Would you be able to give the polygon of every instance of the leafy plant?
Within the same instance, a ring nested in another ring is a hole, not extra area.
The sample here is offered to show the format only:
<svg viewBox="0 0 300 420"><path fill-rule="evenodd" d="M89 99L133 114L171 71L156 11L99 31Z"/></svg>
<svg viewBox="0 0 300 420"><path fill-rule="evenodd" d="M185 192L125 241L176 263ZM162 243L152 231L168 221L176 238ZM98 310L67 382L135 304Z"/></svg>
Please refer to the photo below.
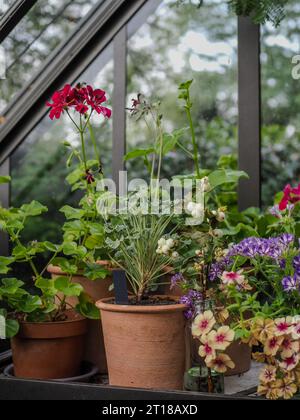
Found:
<svg viewBox="0 0 300 420"><path fill-rule="evenodd" d="M6 320L6 337L10 338L17 334L19 327L18 321L43 322L52 322L61 321L66 319L66 311L69 309L74 309L67 301L67 297L80 297L83 293L83 287L72 282L72 276L76 270L68 270L69 275L53 279L49 279L45 276L47 265L40 271L39 271L35 262L40 255L51 255L50 259L50 263L54 261L58 254L62 252L62 246L51 243L47 241L43 242L33 241L25 244L22 239L22 233L28 223L32 218L37 217L46 212L48 209L38 202L34 201L19 208L4 209L0 206L0 222L1 230L7 233L10 239L12 248L10 257L0 257L0 273L4 276L0 281L0 302L5 303L8 310L1 308L0 313ZM16 264L23 264L26 263L32 273L32 285L26 284L17 278L7 276L14 268ZM76 309L81 312L81 305L79 304ZM84 310L84 316L89 316L88 312Z"/></svg>
<svg viewBox="0 0 300 420"><path fill-rule="evenodd" d="M126 217L119 219L122 223L123 229L121 238L119 242L116 252L112 249L112 258L116 265L123 269L126 273L128 279L138 303L142 301L152 287L157 286L158 281L165 273L167 268L173 260L170 252L175 244L171 238L170 241L172 246L167 247L161 253L158 244L165 240L164 237L171 220L170 216L165 217L161 216L136 214L131 214ZM118 233L120 238L120 231Z"/></svg>
<svg viewBox="0 0 300 420"><path fill-rule="evenodd" d="M285 6L288 2L288 0L227 0L228 5L230 10L231 10L238 16L251 16L254 23L259 24L264 24L267 22L271 22L277 28L286 16ZM192 3L192 0L178 0L176 5L181 5L187 2ZM199 0L197 7L201 8L205 0Z"/></svg>
<svg viewBox="0 0 300 420"><path fill-rule="evenodd" d="M289 0L230 0L228 3L230 8L239 16L250 16L255 23L260 24L264 24L267 22L271 22L277 28L286 16L285 7Z"/></svg>

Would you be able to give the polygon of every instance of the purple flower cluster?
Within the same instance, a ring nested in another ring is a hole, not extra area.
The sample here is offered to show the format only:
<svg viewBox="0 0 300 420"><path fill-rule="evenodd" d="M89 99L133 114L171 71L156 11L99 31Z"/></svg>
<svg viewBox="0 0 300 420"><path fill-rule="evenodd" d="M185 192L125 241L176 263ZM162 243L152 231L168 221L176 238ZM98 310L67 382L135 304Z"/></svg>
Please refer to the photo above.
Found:
<svg viewBox="0 0 300 420"><path fill-rule="evenodd" d="M234 257L239 256L250 258L264 257L268 257L277 261L284 266L285 261L281 258L285 251L287 251L290 245L294 243L295 239L294 235L288 234L283 234L278 237L265 239L263 238L251 237L244 240L231 248L225 259L212 265L209 277L211 281L216 281L218 277L220 277L224 271L232 262ZM300 257L299 259L299 268L300 266Z"/></svg>
<svg viewBox="0 0 300 420"><path fill-rule="evenodd" d="M300 291L300 254L293 259L293 267L295 271L294 275L285 277L282 282L283 287L285 291L285 292L289 293L295 291Z"/></svg>
<svg viewBox="0 0 300 420"><path fill-rule="evenodd" d="M184 313L185 317L189 320L193 318L195 316L196 308L196 304L200 301L202 300L202 295L200 292L193 290L189 290L188 294L185 295L181 297L180 302L182 304L183 304L187 305L187 309Z"/></svg>
<svg viewBox="0 0 300 420"><path fill-rule="evenodd" d="M287 291L288 293L294 291L299 290L300 282L300 277L296 274L293 275L295 276L289 276L284 278L282 282L283 287L286 293Z"/></svg>
<svg viewBox="0 0 300 420"><path fill-rule="evenodd" d="M171 283L170 290L172 290L178 285L180 285L180 283L184 283L185 281L185 279L182 273L178 273L174 275L171 279Z"/></svg>
<svg viewBox="0 0 300 420"><path fill-rule="evenodd" d="M262 257L268 257L276 260L280 258L284 252L288 249L290 245L294 243L295 239L294 235L288 234L284 234L278 237L266 239L262 238L251 237L244 240L238 244L232 247L228 255L229 257L238 256L238 255L251 258Z"/></svg>

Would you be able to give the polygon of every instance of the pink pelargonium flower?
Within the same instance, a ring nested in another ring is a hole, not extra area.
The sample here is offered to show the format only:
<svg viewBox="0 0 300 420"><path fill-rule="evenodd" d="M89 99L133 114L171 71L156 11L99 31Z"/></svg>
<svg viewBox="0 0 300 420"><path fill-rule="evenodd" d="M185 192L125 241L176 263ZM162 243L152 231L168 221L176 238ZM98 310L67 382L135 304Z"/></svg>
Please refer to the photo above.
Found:
<svg viewBox="0 0 300 420"><path fill-rule="evenodd" d="M291 334L293 331L293 318L291 317L286 317L288 318L283 318L275 320L275 330L274 335L278 337Z"/></svg>
<svg viewBox="0 0 300 420"><path fill-rule="evenodd" d="M233 330L231 330L229 326L223 326L218 329L218 331L211 331L208 336L209 341L212 343L213 347L217 350L225 351L231 344L234 340L235 334Z"/></svg>
<svg viewBox="0 0 300 420"><path fill-rule="evenodd" d="M230 272L224 271L221 277L223 284L228 285L240 285L244 283L245 281L245 277L243 274L242 276L243 270L241 270L237 272Z"/></svg>
<svg viewBox="0 0 300 420"><path fill-rule="evenodd" d="M292 186L288 184L283 191L284 195L280 203L279 204L279 210L281 211L285 211L288 207L289 204L295 204L299 202L300 202L300 184L296 187L295 188L291 187Z"/></svg>
<svg viewBox="0 0 300 420"><path fill-rule="evenodd" d="M282 360L282 361L279 365L281 368L287 371L291 371L295 369L299 363L299 355L297 354L295 354L291 356Z"/></svg>
<svg viewBox="0 0 300 420"><path fill-rule="evenodd" d="M207 335L212 329L216 323L216 321L214 315L212 311L207 311L202 314L198 315L195 319L192 326L192 335L195 337L200 337L204 335Z"/></svg>

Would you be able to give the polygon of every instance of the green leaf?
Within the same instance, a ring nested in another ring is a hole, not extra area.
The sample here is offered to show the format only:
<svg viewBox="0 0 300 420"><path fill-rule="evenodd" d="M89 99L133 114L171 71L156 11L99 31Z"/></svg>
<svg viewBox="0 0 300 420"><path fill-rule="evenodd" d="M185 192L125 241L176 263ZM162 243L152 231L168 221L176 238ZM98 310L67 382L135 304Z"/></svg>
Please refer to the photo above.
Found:
<svg viewBox="0 0 300 420"><path fill-rule="evenodd" d="M16 260L12 257L5 257L1 256L0 259L0 274L7 274L10 270L10 269L9 265L13 263Z"/></svg>
<svg viewBox="0 0 300 420"><path fill-rule="evenodd" d="M61 246L54 244L48 241L46 241L42 243L46 250L50 251L56 253L54 252L59 252L61 248Z"/></svg>
<svg viewBox="0 0 300 420"><path fill-rule="evenodd" d="M38 288L43 292L43 294L55 296L57 294L57 290L55 287L55 281L52 279L40 278L36 280L35 285Z"/></svg>
<svg viewBox="0 0 300 420"><path fill-rule="evenodd" d="M111 272L102 266L98 264L93 264L89 263L85 269L84 274L87 278L93 281L101 279L104 279L111 275Z"/></svg>
<svg viewBox="0 0 300 420"><path fill-rule="evenodd" d="M19 331L19 323L15 320L7 319L7 313L5 309L0 308L0 317L3 317L5 321L5 334L4 338L3 336L2 338L0 334L0 339L8 339L12 338L17 335L17 334ZM0 331L1 333L4 328L4 326L1 326L0 324Z"/></svg>
<svg viewBox="0 0 300 420"><path fill-rule="evenodd" d="M68 175L66 179L67 181L71 186L77 183L78 183L78 181L82 180L83 176L83 172L81 168L78 168L76 169Z"/></svg>
<svg viewBox="0 0 300 420"><path fill-rule="evenodd" d="M10 182L11 181L11 177L9 176L0 176L0 184L5 184Z"/></svg>
<svg viewBox="0 0 300 420"><path fill-rule="evenodd" d="M105 232L104 226L102 224L98 223L90 223L89 226L89 230L92 235L103 236L104 236Z"/></svg>
<svg viewBox="0 0 300 420"><path fill-rule="evenodd" d="M78 246L76 242L64 242L63 247L63 251L65 255L70 256L76 256L82 259L86 256L87 252L87 249L83 246Z"/></svg>
<svg viewBox="0 0 300 420"><path fill-rule="evenodd" d="M42 305L42 302L40 297L27 294L22 297L22 298L18 303L18 309L20 312L27 313L31 313L39 309L41 309Z"/></svg>
<svg viewBox="0 0 300 420"><path fill-rule="evenodd" d="M184 82L179 85L179 90L189 90L192 84L193 84L193 80L189 80L189 81Z"/></svg>
<svg viewBox="0 0 300 420"><path fill-rule="evenodd" d="M212 188L215 189L215 188L225 184L237 183L240 179L249 179L249 176L243 171L237 171L221 169L211 173L209 176L209 181Z"/></svg>
<svg viewBox="0 0 300 420"><path fill-rule="evenodd" d="M12 255L17 259L22 259L26 258L27 254L27 248L22 245L15 246L12 252Z"/></svg>
<svg viewBox="0 0 300 420"><path fill-rule="evenodd" d="M79 220L73 220L75 221L71 221L64 224L63 228L64 232L68 235L72 235L74 238L75 239L79 239L85 232L85 227L81 221Z"/></svg>
<svg viewBox="0 0 300 420"><path fill-rule="evenodd" d="M124 160L125 161L126 161L140 157L146 157L149 155L154 153L156 151L152 148L147 148L149 149L137 149L130 152L125 155Z"/></svg>
<svg viewBox="0 0 300 420"><path fill-rule="evenodd" d="M23 282L15 278L5 278L1 280L0 294L5 295L14 295L17 291L17 290L21 288L24 284Z"/></svg>
<svg viewBox="0 0 300 420"><path fill-rule="evenodd" d="M76 307L76 310L83 316L87 318L95 320L99 320L100 318L100 310L96 307L94 302L91 298L90 296L85 293L82 293L79 297L79 303Z"/></svg>
<svg viewBox="0 0 300 420"><path fill-rule="evenodd" d="M80 296L84 289L83 288L80 284L70 282L68 278L63 276L55 279L55 288L66 296L69 297Z"/></svg>
<svg viewBox="0 0 300 420"><path fill-rule="evenodd" d="M77 272L77 266L73 262L68 260L68 259L60 257L56 258L52 262L54 266L55 265L59 266L64 273L71 274L76 274Z"/></svg>
<svg viewBox="0 0 300 420"><path fill-rule="evenodd" d="M97 248L101 248L103 246L104 242L104 236L102 235L91 235L86 239L85 244L86 248L90 249L88 250L93 250Z"/></svg>
<svg viewBox="0 0 300 420"><path fill-rule="evenodd" d="M72 208L72 207L67 205L60 209L60 212L64 213L65 217L69 220L80 219L84 216L85 213L84 210Z"/></svg>
<svg viewBox="0 0 300 420"><path fill-rule="evenodd" d="M29 204L23 204L25 205L21 206L21 211L25 214L23 215L27 217L34 216L38 216L48 211L48 208L44 206L40 203L36 201L33 201Z"/></svg>
<svg viewBox="0 0 300 420"><path fill-rule="evenodd" d="M239 223L237 226L228 228L229 229L223 229L224 236L235 236L243 232L245 233L245 236L252 236L256 237L259 236L257 232L253 227L246 225L242 223Z"/></svg>

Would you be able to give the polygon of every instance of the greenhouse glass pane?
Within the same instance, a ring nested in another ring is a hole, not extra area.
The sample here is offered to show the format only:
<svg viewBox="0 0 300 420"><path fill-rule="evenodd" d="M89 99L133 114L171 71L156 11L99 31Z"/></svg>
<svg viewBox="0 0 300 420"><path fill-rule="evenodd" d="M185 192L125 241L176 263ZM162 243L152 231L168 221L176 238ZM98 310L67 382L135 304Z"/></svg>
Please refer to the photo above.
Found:
<svg viewBox="0 0 300 420"><path fill-rule="evenodd" d="M0 0L0 17L5 13L6 13L11 6L15 3L15 0Z"/></svg>
<svg viewBox="0 0 300 420"><path fill-rule="evenodd" d="M237 155L237 120L238 116L237 97L237 17L230 14L225 1L219 0L206 0L200 9L195 8L196 3L178 7L175 0L164 0L158 8L129 40L128 45L128 107L133 99L140 92L150 101L162 101L162 112L164 116L164 128L169 131L187 126L187 120L182 104L177 100L179 83L193 79L192 98L194 104L193 113L198 141L201 149L201 168L214 168L220 155L229 154ZM128 151L137 147L146 148L150 141L149 132L142 121L136 123L133 118L128 117L127 130L127 147ZM164 162L164 176L178 173L191 173L194 163L183 153L177 151L170 153ZM146 176L142 160L128 162L129 177ZM182 140L187 150L191 150L191 138L187 134ZM135 19L139 21L142 16L138 15Z"/></svg>
<svg viewBox="0 0 300 420"><path fill-rule="evenodd" d="M64 219L59 210L64 204L77 205L80 196L71 192L70 186L64 181L71 168L66 168L66 160L69 153L62 143L67 140L75 146L79 145L78 135L74 131L73 125L65 114L59 121L52 122L47 114L11 157L12 173L11 205L16 207L36 199L48 207L49 213L40 218L36 218L28 227L23 237L24 241L39 240L46 240L59 241L61 237L61 225ZM78 80L106 90L108 97L108 103L110 107L113 90L113 64L112 57L113 51L110 45L91 65ZM92 122L99 147L105 176L110 176L112 172L112 120L107 121L96 115ZM88 145L88 157L94 157L92 145Z"/></svg>
<svg viewBox="0 0 300 420"><path fill-rule="evenodd" d="M7 105L13 98L42 66L47 58L51 55L61 42L66 40L67 36L75 29L78 23L90 10L97 2L101 2L106 0L39 0L3 42L1 45L5 52L6 62L6 79L0 81L0 89L1 93L0 102L0 113L4 110Z"/></svg>
<svg viewBox="0 0 300 420"><path fill-rule="evenodd" d="M262 147L262 174L263 178L262 193L263 205L268 206L273 203L274 195L288 183L299 183L300 179L300 122L299 118L300 108L300 73L299 69L300 57L300 5L298 0L289 0L287 7L287 16L278 29L270 25L265 25L262 30L262 88L263 108Z"/></svg>

